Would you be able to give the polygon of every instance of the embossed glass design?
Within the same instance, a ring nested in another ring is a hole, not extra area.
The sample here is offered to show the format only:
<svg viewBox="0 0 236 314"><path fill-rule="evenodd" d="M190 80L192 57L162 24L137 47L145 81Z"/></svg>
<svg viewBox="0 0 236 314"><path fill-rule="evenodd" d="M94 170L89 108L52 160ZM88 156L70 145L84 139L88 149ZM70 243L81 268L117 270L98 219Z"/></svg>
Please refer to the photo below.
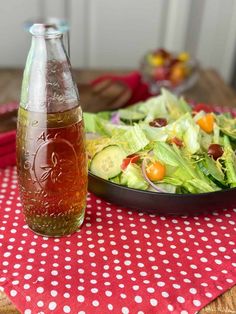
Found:
<svg viewBox="0 0 236 314"><path fill-rule="evenodd" d="M18 180L23 211L28 226L36 233L49 236L60 236L70 234L77 230L83 222L86 204L87 184L87 164L84 137L84 129L78 91L72 77L70 63L65 51L62 41L62 35L58 30L43 24L34 24L31 29L32 37L32 44L28 55L23 78L21 98L18 114L17 137L17 158Z"/></svg>

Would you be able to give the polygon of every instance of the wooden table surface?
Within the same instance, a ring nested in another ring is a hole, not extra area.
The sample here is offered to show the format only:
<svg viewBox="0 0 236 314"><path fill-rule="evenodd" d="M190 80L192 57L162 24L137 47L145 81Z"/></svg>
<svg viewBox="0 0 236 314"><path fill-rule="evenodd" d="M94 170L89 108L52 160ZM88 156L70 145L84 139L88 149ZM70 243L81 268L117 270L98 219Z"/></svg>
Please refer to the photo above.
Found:
<svg viewBox="0 0 236 314"><path fill-rule="evenodd" d="M214 70L202 70L199 77L198 81L195 86L183 95L196 101L211 104L216 104L225 106L236 107L236 94L222 79ZM13 101L19 101L22 75L22 70L16 69L0 69L0 104ZM200 314L236 314L236 286L235 286L209 304L198 313ZM88 82L102 74L104 74L104 70L75 70L74 73L75 80L79 83L83 84ZM4 293L0 291L0 314L20 314ZM127 71L109 71L109 73L123 74L127 73Z"/></svg>

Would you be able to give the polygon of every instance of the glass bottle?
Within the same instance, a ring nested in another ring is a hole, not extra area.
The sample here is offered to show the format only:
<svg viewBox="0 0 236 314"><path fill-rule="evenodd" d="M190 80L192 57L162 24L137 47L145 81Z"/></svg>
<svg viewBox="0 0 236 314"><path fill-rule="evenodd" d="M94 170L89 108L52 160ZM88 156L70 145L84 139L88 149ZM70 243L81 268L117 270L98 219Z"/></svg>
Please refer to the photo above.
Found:
<svg viewBox="0 0 236 314"><path fill-rule="evenodd" d="M18 113L17 136L17 160L18 180L23 211L26 222L31 229L38 234L50 236L60 236L70 234L77 230L83 222L86 204L87 184L87 163L85 150L84 129L78 91L72 77L70 62L65 51L62 41L62 33L52 26L43 24L35 24L31 27L32 41L25 68L22 85L21 100Z"/></svg>

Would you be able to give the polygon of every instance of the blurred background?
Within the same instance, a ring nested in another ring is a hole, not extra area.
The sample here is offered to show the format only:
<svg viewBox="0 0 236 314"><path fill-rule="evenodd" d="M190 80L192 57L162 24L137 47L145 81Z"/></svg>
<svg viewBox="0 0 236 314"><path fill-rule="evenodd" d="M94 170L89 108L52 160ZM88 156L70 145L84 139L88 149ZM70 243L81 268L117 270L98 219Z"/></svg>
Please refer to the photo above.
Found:
<svg viewBox="0 0 236 314"><path fill-rule="evenodd" d="M148 50L163 47L172 51L181 51L185 50L198 59L203 67L216 69L227 82L234 86L235 74L235 64L236 56L235 52L236 40L236 0L121 0L117 1L113 0L8 0L0 2L0 48L0 68L20 68L24 67L27 53L29 49L30 37L23 29L23 24L26 20L49 17L56 17L68 19L70 25L71 49L71 59L73 68L134 69L138 68L142 56Z"/></svg>

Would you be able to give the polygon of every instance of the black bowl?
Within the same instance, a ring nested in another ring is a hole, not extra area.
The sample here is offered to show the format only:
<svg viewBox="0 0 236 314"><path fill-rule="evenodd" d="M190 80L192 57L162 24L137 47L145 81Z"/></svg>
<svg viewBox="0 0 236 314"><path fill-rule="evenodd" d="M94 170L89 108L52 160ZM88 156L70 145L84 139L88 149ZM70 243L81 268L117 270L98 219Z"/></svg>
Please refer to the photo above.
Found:
<svg viewBox="0 0 236 314"><path fill-rule="evenodd" d="M206 212L210 212L223 209L236 207L236 188L228 189L210 193L192 194L182 194L160 193L140 190L128 188L111 182L98 177L89 172L89 182L88 187L89 191L109 202L132 209L160 215L194 215Z"/></svg>

